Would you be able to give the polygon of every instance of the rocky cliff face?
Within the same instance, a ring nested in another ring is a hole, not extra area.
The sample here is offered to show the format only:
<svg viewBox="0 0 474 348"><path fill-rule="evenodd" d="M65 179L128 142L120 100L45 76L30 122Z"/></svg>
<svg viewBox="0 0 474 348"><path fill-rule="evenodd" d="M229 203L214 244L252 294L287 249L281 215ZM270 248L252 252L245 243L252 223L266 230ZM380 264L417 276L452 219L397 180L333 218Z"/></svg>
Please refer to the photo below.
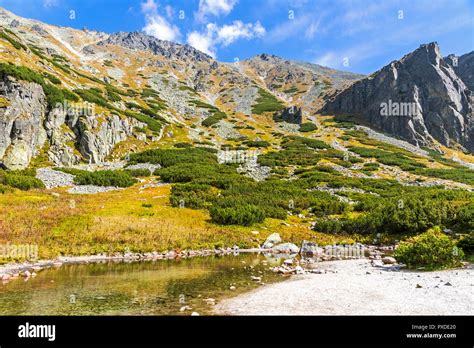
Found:
<svg viewBox="0 0 474 348"><path fill-rule="evenodd" d="M12 169L20 169L25 168L46 140L46 133L42 125L45 119L46 103L46 98L41 86L34 83L17 82L17 81L8 77L4 77L0 82L0 98L2 106L0 109L0 158L6 167Z"/></svg>
<svg viewBox="0 0 474 348"><path fill-rule="evenodd" d="M46 149L49 160L54 164L60 166L69 166L78 163L82 160L98 163L103 162L112 151L115 145L133 135L133 127L143 127L144 124L133 119L123 118L116 115L106 116L94 114L84 116L72 109L68 110L54 109L48 112L45 94L41 86L37 84L18 81L10 77L5 77L0 83L0 162L4 167L14 170L27 168L33 157L39 154L42 149Z"/></svg>
<svg viewBox="0 0 474 348"><path fill-rule="evenodd" d="M463 81L469 90L474 91L474 51L463 55L458 57L451 55L444 59L452 66L456 73Z"/></svg>
<svg viewBox="0 0 474 348"><path fill-rule="evenodd" d="M356 115L371 127L406 140L418 146L430 146L436 140L447 146L455 146L460 145L472 153L474 152L474 119L472 102L470 100L470 92L463 81L456 73L452 66L444 61L435 42L421 47L397 61L393 62L366 78L356 82L344 90L336 92L329 97L322 109L322 113Z"/></svg>

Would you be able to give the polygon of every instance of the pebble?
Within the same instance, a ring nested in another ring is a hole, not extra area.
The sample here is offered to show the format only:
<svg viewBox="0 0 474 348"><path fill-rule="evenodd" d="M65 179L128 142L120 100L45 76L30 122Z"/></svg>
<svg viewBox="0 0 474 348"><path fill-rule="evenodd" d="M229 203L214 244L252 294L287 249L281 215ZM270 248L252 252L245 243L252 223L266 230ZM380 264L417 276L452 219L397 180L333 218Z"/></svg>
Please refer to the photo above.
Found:
<svg viewBox="0 0 474 348"><path fill-rule="evenodd" d="M236 290L236 287L234 286L230 286L230 288L228 289L232 290Z"/></svg>

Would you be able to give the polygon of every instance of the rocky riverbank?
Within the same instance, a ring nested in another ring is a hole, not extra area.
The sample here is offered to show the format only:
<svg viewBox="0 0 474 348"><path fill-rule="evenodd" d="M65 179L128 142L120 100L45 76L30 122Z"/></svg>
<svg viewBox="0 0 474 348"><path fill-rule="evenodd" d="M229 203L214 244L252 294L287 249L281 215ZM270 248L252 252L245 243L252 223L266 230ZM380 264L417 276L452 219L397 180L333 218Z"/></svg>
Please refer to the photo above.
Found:
<svg viewBox="0 0 474 348"><path fill-rule="evenodd" d="M376 260L358 259L321 262L311 264L310 270L287 262L282 266L274 269L279 272L288 272L295 275L288 281L264 286L251 292L218 303L214 309L216 314L227 315L472 315L474 311L474 303L471 298L474 285L474 268L472 264L460 269L432 272L409 271L395 265Z"/></svg>
<svg viewBox="0 0 474 348"><path fill-rule="evenodd" d="M222 255L229 255L233 253L242 253L263 251L260 249L240 249L235 247L233 248L223 248L215 249L193 250L157 252L139 253L117 253L113 255L108 255L102 254L81 256L59 257L53 260L26 261L21 263L11 263L0 266L0 280L6 282L20 278L28 278L36 276L38 272L48 268L71 264L85 264L103 262L129 262L146 261L167 260L181 258L200 257Z"/></svg>
<svg viewBox="0 0 474 348"><path fill-rule="evenodd" d="M129 252L123 253L116 253L109 255L103 254L80 256L64 256L51 260L26 261L21 263L11 263L0 266L0 279L4 282L23 277L27 279L36 276L38 272L47 268L56 267L69 264L85 264L97 262L129 262L180 259L195 257L215 256L245 253L263 253L269 258L286 259L282 266L272 269L273 271L284 275L293 274L302 274L311 269L311 264L317 262L337 259L362 257L366 254L376 262L381 262L383 253L374 246L365 246L361 244L350 246L327 246L322 248L311 242L303 241L300 247L292 243L283 242L278 233L272 233L259 248L247 249L241 249L237 246L223 248L196 250L175 250L160 252L133 253ZM295 257L299 255L310 256L310 260L302 257L301 261ZM348 256L349 247L358 252Z"/></svg>

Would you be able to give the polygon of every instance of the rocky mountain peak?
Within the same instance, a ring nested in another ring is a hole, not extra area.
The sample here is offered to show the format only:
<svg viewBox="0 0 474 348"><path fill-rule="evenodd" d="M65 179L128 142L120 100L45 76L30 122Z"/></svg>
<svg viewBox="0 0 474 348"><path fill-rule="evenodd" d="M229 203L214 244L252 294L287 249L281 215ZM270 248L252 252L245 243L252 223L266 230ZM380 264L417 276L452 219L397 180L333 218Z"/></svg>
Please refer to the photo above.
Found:
<svg viewBox="0 0 474 348"><path fill-rule="evenodd" d="M327 101L321 112L326 113L353 115L358 117L369 126L406 140L418 146L431 146L435 140L447 146L454 146L459 145L470 152L474 152L474 121L472 113L473 108L470 99L470 92L453 67L444 61L437 43L433 42L422 46L399 60L391 63L367 78L360 80L343 90L335 93ZM389 106L388 113L381 112L387 107Z"/></svg>
<svg viewBox="0 0 474 348"><path fill-rule="evenodd" d="M189 59L196 61L212 62L212 57L188 45L183 45L159 39L141 32L118 32L110 35L108 38L97 43L98 46L115 45L121 46L133 50L147 50L153 53L170 59L175 58L184 60Z"/></svg>

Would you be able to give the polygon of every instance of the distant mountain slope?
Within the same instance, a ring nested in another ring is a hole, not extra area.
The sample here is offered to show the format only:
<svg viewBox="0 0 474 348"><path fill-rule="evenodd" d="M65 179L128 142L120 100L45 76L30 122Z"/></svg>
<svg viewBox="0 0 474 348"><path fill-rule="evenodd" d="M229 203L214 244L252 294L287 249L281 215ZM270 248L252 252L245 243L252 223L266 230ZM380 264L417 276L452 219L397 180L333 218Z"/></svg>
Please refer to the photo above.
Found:
<svg viewBox="0 0 474 348"><path fill-rule="evenodd" d="M236 64L222 63L190 46L161 40L139 32L110 34L96 31L60 27L20 17L4 9L0 9L0 91L0 163L9 168L18 169L25 168L36 158L42 158L54 165L73 165L83 161L95 163L118 158L127 153L149 146L158 146L165 136L176 141L175 134L179 134L179 140L205 143L217 148L229 143L232 139L272 137L271 132L279 127L273 120L274 113L286 107L298 106L304 118L314 113L321 101L321 96L332 88L354 78L351 74L341 73L322 67L287 61L274 56L262 55ZM86 103L94 103L93 113L85 116ZM56 102L72 104L73 107L56 106Z"/></svg>
<svg viewBox="0 0 474 348"><path fill-rule="evenodd" d="M460 146L472 153L474 152L474 119L472 102L470 98L470 91L451 65L446 63L441 56L439 48L435 42L422 46L398 61L393 62L366 78L358 81L347 88L330 96L322 109L323 113L335 114L356 115L367 125L392 135L406 140L418 146L432 146L435 140L444 145L452 147ZM468 74L466 70L464 76L468 81ZM461 66L468 60L463 58Z"/></svg>
<svg viewBox="0 0 474 348"><path fill-rule="evenodd" d="M344 84L365 77L362 75L334 70L329 68L314 64L288 60L282 58L274 55L264 54L260 54L242 62L244 68L242 72L258 81L262 81L269 90L279 97L313 112L321 105L321 97L331 89L339 87Z"/></svg>

